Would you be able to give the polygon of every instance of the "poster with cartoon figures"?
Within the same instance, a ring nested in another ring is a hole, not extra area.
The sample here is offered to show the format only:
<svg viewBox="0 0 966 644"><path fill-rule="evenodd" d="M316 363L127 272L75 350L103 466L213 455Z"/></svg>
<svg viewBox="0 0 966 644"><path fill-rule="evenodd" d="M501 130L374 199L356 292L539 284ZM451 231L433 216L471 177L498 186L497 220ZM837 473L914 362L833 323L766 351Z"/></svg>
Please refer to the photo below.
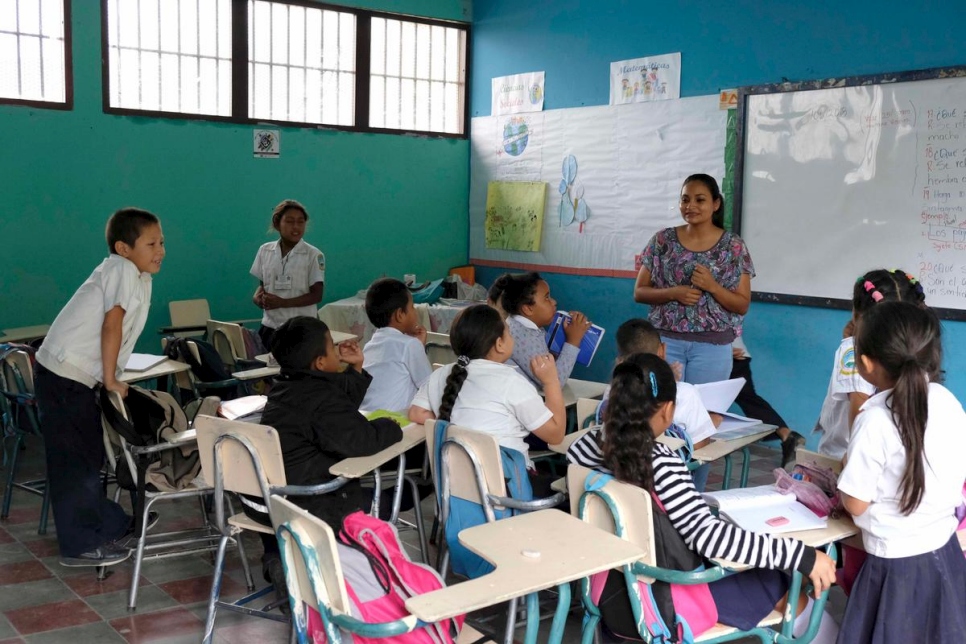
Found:
<svg viewBox="0 0 966 644"><path fill-rule="evenodd" d="M491 82L491 115L496 116L528 112L538 112L543 110L544 96L544 79L545 73L541 71L494 78Z"/></svg>
<svg viewBox="0 0 966 644"><path fill-rule="evenodd" d="M610 77L610 105L646 102L680 98L681 53L668 54L615 62L611 62Z"/></svg>

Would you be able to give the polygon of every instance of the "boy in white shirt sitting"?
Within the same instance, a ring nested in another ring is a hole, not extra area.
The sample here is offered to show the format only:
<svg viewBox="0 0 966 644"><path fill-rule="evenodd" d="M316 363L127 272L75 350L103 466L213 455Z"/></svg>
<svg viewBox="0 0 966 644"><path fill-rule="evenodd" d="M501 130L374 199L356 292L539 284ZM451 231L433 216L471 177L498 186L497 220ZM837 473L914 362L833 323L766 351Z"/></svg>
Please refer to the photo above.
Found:
<svg viewBox="0 0 966 644"><path fill-rule="evenodd" d="M390 278L382 278L374 282L367 291L365 307L368 318L377 329L364 348L364 368L373 378L360 409L371 411L382 410L406 413L417 390L429 377L432 371L425 349L427 330L420 325L411 294L406 286L401 281Z"/></svg>
<svg viewBox="0 0 966 644"><path fill-rule="evenodd" d="M693 385L678 381L673 423L686 431L696 449L708 444L716 426L704 405L697 390ZM644 319L632 319L623 323L616 332L616 340L618 352L617 363L622 362L627 356L637 353L651 353L665 360L665 345L661 341L660 334L650 322ZM594 469L601 469L603 460L600 444L600 429L586 433L568 448L567 461ZM696 488L702 492L706 484L709 467L705 464L692 472ZM606 404L609 389L604 393L602 406Z"/></svg>
<svg viewBox="0 0 966 644"><path fill-rule="evenodd" d="M152 288L152 275L159 271L165 254L164 240L159 220L152 212L126 207L112 214L106 226L106 239L110 254L81 286L57 316L36 356L35 386L46 453L47 477L55 519L62 566L97 566L117 564L129 557L131 551L116 542L134 529L131 517L118 504L105 497L100 475L104 457L98 386L126 397L128 386L118 379L147 320Z"/></svg>

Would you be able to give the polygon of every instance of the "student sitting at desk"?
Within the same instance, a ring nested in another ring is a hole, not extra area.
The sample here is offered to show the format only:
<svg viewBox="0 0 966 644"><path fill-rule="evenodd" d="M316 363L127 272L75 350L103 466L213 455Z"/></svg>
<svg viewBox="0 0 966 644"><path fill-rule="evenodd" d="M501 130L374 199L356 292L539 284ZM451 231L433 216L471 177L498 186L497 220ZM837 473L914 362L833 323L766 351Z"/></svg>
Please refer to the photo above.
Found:
<svg viewBox="0 0 966 644"><path fill-rule="evenodd" d="M829 588L835 579L835 562L823 553L792 538L781 538L750 532L716 517L695 488L686 466L677 454L656 440L672 423L678 386L669 365L655 354L633 354L615 367L610 395L604 418L603 463L598 469L612 472L616 479L649 490L656 502L655 513L663 511L674 530L667 538L679 537L684 546L704 559L720 558L755 567L708 584L718 613L718 622L744 630L751 629L774 609L783 611L790 581L785 572L794 569L809 577L817 594ZM634 623L624 583L621 579L609 604L613 614L609 628L616 623ZM834 642L839 630L826 613L812 642L822 644ZM796 637L805 632L812 607L803 593L794 627ZM620 632L626 637L637 635Z"/></svg>
<svg viewBox="0 0 966 644"><path fill-rule="evenodd" d="M282 324L276 332L272 352L281 369L269 394L261 422L278 432L288 485L312 486L330 481L329 468L346 458L372 455L403 439L398 423L385 418L369 421L357 411L372 378L362 369L363 353L355 341L342 342L336 349L325 323L314 317L296 317ZM364 490L358 481L351 481L340 489L323 495L288 498L293 502L324 520L336 531L341 528L343 518L357 510L369 511L372 500L371 491ZM274 535L261 535L265 551L263 558L263 576L275 585L279 598L287 596L277 540ZM243 496L245 514L264 524L271 525L265 507ZM350 367L340 372L340 362L346 362Z"/></svg>
<svg viewBox="0 0 966 644"><path fill-rule="evenodd" d="M678 382L673 423L685 431L691 439L694 450L707 445L716 427L704 405L696 388L691 384ZM657 329L647 320L636 318L624 322L615 333L618 352L617 365L634 353L652 354L665 359L665 346ZM600 430L594 430L577 439L568 450L567 460L592 469L601 466L602 459ZM710 466L706 463L692 473L698 491L704 491ZM598 417L607 406L609 389L604 394Z"/></svg>
<svg viewBox="0 0 966 644"><path fill-rule="evenodd" d="M525 439L531 432L552 445L562 442L566 428L566 415L562 392L553 358L549 353L534 357L529 366L544 387L545 401L533 385L515 369L506 364L513 352L514 340L498 311L489 305L480 304L466 308L458 315L451 329L451 341L454 352L459 356L457 362L436 370L416 394L409 412L409 419L420 424L435 418L451 421L455 424L495 436L501 446L521 452L526 457L529 450ZM554 478L537 474L527 456L529 476L535 497L549 496Z"/></svg>
<svg viewBox="0 0 966 644"><path fill-rule="evenodd" d="M376 330L364 349L364 369L373 377L362 404L362 409L371 411L379 409L406 413L417 390L429 377L432 371L425 347L427 330L420 325L411 294L406 286L401 281L389 278L375 280L367 291L365 305L366 314Z"/></svg>

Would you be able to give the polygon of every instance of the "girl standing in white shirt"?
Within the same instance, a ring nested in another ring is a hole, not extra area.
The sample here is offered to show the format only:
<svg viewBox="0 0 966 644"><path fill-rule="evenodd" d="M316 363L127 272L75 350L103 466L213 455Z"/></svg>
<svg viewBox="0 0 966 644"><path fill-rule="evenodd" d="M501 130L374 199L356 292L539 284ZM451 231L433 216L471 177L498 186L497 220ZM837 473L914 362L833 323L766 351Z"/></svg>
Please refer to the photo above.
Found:
<svg viewBox="0 0 966 644"><path fill-rule="evenodd" d="M961 492L966 475L966 413L953 394L938 383L942 356L939 321L932 311L906 302L890 302L877 305L862 316L855 339L856 365L861 375L879 391L864 403L854 425L845 466L838 483L845 507L862 530L863 544L868 555L854 583L842 625L839 642L961 642L966 628L966 564L955 534L958 521L953 513L962 500Z"/></svg>
<svg viewBox="0 0 966 644"><path fill-rule="evenodd" d="M452 346L458 357L457 362L436 370L414 397L409 413L410 420L421 424L433 418L449 420L455 424L494 435L501 446L519 451L527 456L528 448L524 438L531 432L551 445L562 442L566 428L566 416L562 392L553 357L547 354L534 357L529 365L543 386L545 401L530 382L516 370L506 364L513 352L514 341L499 312L487 305L481 304L466 308L455 320L450 333ZM530 469L531 481L534 485L534 497L546 496L542 479Z"/></svg>

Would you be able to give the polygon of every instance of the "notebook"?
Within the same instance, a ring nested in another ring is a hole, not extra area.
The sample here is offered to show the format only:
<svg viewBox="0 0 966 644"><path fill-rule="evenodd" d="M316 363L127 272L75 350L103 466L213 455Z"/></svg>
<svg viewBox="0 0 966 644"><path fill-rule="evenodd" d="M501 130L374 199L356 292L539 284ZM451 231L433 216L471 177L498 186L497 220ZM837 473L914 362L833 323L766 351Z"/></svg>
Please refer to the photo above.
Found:
<svg viewBox="0 0 966 644"><path fill-rule="evenodd" d="M124 368L125 371L138 372L143 372L149 370L167 359L166 356L136 353L132 353L127 362Z"/></svg>
<svg viewBox="0 0 966 644"><path fill-rule="evenodd" d="M585 334L580 344L576 362L585 366L589 366L602 340L605 330L600 326L592 324ZM563 322L570 319L569 313L562 311L557 311L547 330L546 339L548 350L555 356L559 355L566 341Z"/></svg>
<svg viewBox="0 0 966 644"><path fill-rule="evenodd" d="M770 429L774 429L773 425L765 425L761 420L745 417L737 414L726 412L714 412L719 414L722 418L721 423L717 426L716 431L713 437L716 440L734 440Z"/></svg>
<svg viewBox="0 0 966 644"><path fill-rule="evenodd" d="M222 402L219 407L218 412L219 415L230 420L235 420L263 410L267 403L267 396L263 395L250 395Z"/></svg>
<svg viewBox="0 0 966 644"><path fill-rule="evenodd" d="M784 494L773 485L708 492L702 495L709 505L718 508L719 516L743 528L754 532L770 534L779 534L802 530L819 529L827 527L827 519L819 517L797 500L793 494Z"/></svg>
<svg viewBox="0 0 966 644"><path fill-rule="evenodd" d="M720 413L725 412L731 407L745 383L745 378L734 378L736 379L705 383L695 385L701 399L707 411Z"/></svg>

